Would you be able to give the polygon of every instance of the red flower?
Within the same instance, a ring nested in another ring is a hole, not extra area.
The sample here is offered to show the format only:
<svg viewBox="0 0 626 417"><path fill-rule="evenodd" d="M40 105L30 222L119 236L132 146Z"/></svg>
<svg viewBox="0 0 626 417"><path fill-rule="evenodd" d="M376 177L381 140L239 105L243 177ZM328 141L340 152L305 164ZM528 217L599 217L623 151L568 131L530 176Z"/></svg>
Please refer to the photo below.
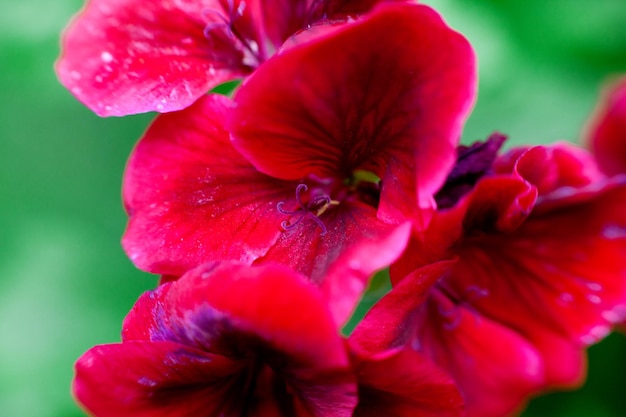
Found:
<svg viewBox="0 0 626 417"><path fill-rule="evenodd" d="M274 53L286 39L297 31L317 22L363 13L380 0L167 0L153 1L131 0L91 0L66 30L63 41L63 52L57 64L57 72L62 84L91 109L101 116L119 116L150 111L168 112L185 108L209 90L224 81L245 76Z"/></svg>
<svg viewBox="0 0 626 417"><path fill-rule="evenodd" d="M611 324L626 316L626 284L623 260L626 256L626 184L621 180L606 180L595 170L591 156L564 144L549 148L538 147L527 150L515 150L494 161L492 172L479 179L473 189L449 208L438 211L427 230L416 235L401 260L391 267L393 290L369 314L370 330L361 334L365 344L382 347L408 345L430 357L455 378L465 398L469 416L504 416L522 405L527 396L543 389L577 385L584 375L584 347L607 335ZM455 182L472 181L469 159L487 160L494 147L478 146L477 156L464 147L461 153ZM453 259L447 262L432 263L444 259Z"/></svg>
<svg viewBox="0 0 626 417"><path fill-rule="evenodd" d="M291 266L320 285L331 301L331 307L339 323L348 316L371 274L396 259L406 245L410 225L402 223L415 217L415 203L427 208L416 213L426 216L435 190L445 178L446 169L454 160L453 150L474 93L474 62L470 47L460 35L451 31L431 9L414 5L381 6L367 18L335 29L309 42L288 49L263 65L241 86L234 98L234 111L228 98L209 96L182 112L160 116L136 148L125 173L124 196L130 219L123 243L131 259L141 268L159 274L178 276L205 261L234 260L249 263L273 261ZM224 122L231 119L234 148Z"/></svg>
<svg viewBox="0 0 626 417"><path fill-rule="evenodd" d="M319 292L301 276L284 267L273 265L255 268L228 264L207 264L193 270L177 281L165 284L141 297L123 323L122 343L97 346L85 353L77 362L73 390L78 400L94 415L99 417L186 416L275 416L330 417L351 416L357 401L357 388L344 344Z"/></svg>
<svg viewBox="0 0 626 417"><path fill-rule="evenodd" d="M626 77L622 77L609 87L598 107L588 127L587 140L590 147L603 171L610 175L626 173Z"/></svg>

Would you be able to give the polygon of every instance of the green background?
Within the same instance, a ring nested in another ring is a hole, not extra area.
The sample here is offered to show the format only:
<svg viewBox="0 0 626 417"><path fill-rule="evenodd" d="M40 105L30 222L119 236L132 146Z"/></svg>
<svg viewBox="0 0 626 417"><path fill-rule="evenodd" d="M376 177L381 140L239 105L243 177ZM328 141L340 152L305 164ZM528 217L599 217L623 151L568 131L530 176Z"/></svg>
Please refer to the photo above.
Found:
<svg viewBox="0 0 626 417"><path fill-rule="evenodd" d="M155 278L135 270L120 248L119 241L126 222L120 199L120 185L126 158L153 116L144 115L122 118L100 119L87 110L57 83L52 67L59 50L59 33L83 2L75 0L24 0L4 3L0 17L0 415L14 417L62 417L83 416L69 395L73 361L92 345L117 341L122 319L140 293L155 284ZM596 101L600 87L611 77L626 71L626 0L528 0L522 1L470 0L432 0L425 2L438 8L450 24L468 37L476 49L480 64L480 91L477 105L464 133L464 142L482 139L496 130L509 134L513 144L538 144L563 140L578 141L584 125ZM590 350L589 380L580 391L546 396L533 401L524 416L623 416L626 412L626 337L615 334Z"/></svg>

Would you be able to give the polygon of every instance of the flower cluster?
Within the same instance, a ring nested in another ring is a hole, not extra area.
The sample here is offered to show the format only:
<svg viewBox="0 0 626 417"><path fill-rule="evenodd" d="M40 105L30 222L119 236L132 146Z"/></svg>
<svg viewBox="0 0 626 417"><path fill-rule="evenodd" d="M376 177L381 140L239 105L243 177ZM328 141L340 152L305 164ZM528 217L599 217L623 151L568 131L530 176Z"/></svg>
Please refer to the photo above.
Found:
<svg viewBox="0 0 626 417"><path fill-rule="evenodd" d="M430 7L410 1L349 0L90 0L66 31L57 70L61 82L94 112L105 117L152 111L161 112L133 150L124 178L123 197L129 220L122 244L137 268L162 276L156 289L142 295L124 320L121 343L93 347L78 360L72 392L91 416L280 417L458 416L497 417L516 413L529 397L545 390L578 386L585 375L585 350L626 318L626 161L626 83L612 96L609 108L599 111L590 132L593 153L566 143L501 150L507 137L499 133L467 147L458 143L476 94L476 64L471 45ZM348 335L341 333L376 272L387 269L392 286ZM206 91L231 80L242 80L230 98Z"/></svg>

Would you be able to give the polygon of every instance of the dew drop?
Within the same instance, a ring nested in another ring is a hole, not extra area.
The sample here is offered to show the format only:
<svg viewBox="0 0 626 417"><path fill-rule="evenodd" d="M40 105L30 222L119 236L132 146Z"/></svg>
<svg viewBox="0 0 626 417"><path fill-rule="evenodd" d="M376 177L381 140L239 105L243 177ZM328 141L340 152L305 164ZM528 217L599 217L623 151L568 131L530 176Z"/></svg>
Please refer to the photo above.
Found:
<svg viewBox="0 0 626 417"><path fill-rule="evenodd" d="M70 75L72 78L76 80L80 80L82 77L82 76L79 71L73 70L70 73Z"/></svg>
<svg viewBox="0 0 626 417"><path fill-rule="evenodd" d="M155 381L149 378L145 377L142 377L138 379L138 383L141 385L149 387L155 387L158 383Z"/></svg>
<svg viewBox="0 0 626 417"><path fill-rule="evenodd" d="M109 63L113 61L113 56L110 52L106 51L103 51L100 56L101 60L106 63Z"/></svg>
<svg viewBox="0 0 626 417"><path fill-rule="evenodd" d="M591 294L593 295L587 295L587 297L586 297L588 301L594 304L599 304L601 303L601 299L599 296L595 295Z"/></svg>
<svg viewBox="0 0 626 417"><path fill-rule="evenodd" d="M361 262L358 260L351 260L349 263L349 267L354 270L359 270L361 267Z"/></svg>

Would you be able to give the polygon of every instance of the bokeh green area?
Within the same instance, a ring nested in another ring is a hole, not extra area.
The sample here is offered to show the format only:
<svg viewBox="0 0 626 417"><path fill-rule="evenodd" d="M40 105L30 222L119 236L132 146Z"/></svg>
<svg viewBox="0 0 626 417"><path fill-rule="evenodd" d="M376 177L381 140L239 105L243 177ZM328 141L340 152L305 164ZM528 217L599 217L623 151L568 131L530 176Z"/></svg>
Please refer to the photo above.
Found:
<svg viewBox="0 0 626 417"><path fill-rule="evenodd" d="M84 351L96 344L118 341L122 319L140 293L156 284L154 277L135 270L122 251L118 242L126 224L120 196L120 186L126 157L154 115L104 119L96 117L58 84L53 73L53 63L59 51L58 38L62 28L83 3L79 0L24 0L3 3L0 25L0 416L23 417L65 417L84 416L70 396L73 361ZM477 105L464 133L464 142L482 139L496 130L509 134L512 144L539 144L562 140L577 141L604 82L626 70L626 0L429 0L451 24L467 36L476 48L480 64L480 91ZM590 350L588 383L579 391L548 395L533 401L524 416L579 416L614 417L626 415L626 337L615 334Z"/></svg>

